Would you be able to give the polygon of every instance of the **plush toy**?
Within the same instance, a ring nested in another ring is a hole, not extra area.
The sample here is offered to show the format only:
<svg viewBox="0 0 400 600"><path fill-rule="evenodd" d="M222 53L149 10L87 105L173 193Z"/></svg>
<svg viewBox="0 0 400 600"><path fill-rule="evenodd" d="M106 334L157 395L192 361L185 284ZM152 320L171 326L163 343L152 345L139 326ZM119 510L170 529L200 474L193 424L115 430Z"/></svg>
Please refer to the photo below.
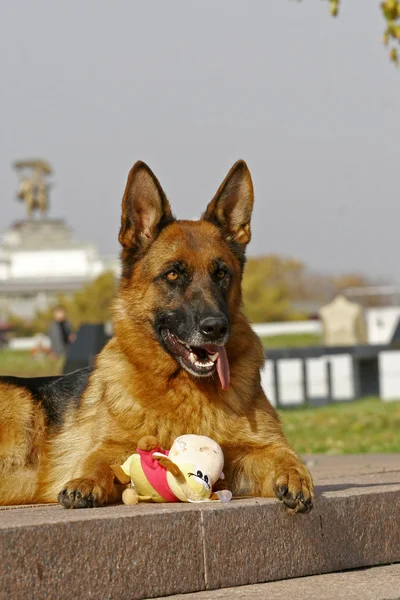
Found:
<svg viewBox="0 0 400 600"><path fill-rule="evenodd" d="M130 487L124 490L122 497L124 503L131 505L141 501L164 502L206 502L212 500L227 502L231 500L232 495L230 491L224 490L213 492L213 486L219 479L224 479L223 470L224 458L220 446L214 441L208 437L195 435L183 435L175 440L169 452L159 448L156 438L152 436L147 436L139 440L137 452L129 457L122 466L114 465L112 468L118 481L123 484L130 483Z"/></svg>

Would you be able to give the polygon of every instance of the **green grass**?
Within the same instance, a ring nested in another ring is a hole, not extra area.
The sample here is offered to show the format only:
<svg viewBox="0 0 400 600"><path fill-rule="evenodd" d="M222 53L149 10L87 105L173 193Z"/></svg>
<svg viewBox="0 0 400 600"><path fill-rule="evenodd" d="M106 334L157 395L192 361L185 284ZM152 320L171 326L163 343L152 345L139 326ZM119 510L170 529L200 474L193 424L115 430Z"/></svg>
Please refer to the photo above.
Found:
<svg viewBox="0 0 400 600"><path fill-rule="evenodd" d="M294 347L313 346L321 344L321 338L319 334L283 334L279 335L264 337L261 338L265 349L272 348L287 348Z"/></svg>
<svg viewBox="0 0 400 600"><path fill-rule="evenodd" d="M375 397L349 403L343 403L316 408L283 409L279 411L284 430L290 443L296 452L303 453L348 454L353 453L379 453L400 452L400 402L385 403Z"/></svg>
<svg viewBox="0 0 400 600"><path fill-rule="evenodd" d="M40 358L32 356L28 351L19 351L0 349L0 375L8 375L26 377L56 375L60 373L62 368L62 360L53 358L46 356Z"/></svg>

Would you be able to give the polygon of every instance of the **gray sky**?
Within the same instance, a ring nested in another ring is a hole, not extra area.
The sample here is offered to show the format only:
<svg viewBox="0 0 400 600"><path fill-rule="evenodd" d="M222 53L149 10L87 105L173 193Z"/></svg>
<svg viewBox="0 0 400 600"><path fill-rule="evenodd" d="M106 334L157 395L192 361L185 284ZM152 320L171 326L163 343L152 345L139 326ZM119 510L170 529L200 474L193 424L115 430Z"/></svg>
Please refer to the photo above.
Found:
<svg viewBox="0 0 400 600"><path fill-rule="evenodd" d="M341 17L335 20L329 16L327 3L316 0L293 1L289 0L141 0L72 0L64 3L51 0L9 0L0 3L0 71L1 75L0 158L1 230L24 213L22 205L13 199L18 180L10 165L15 158L42 157L50 161L55 170L50 216L67 218L77 238L94 240L104 254L116 253L121 199L128 170L136 159L145 160L158 175L178 217L193 218L202 211L236 158L247 160L255 182L256 200L250 254L277 253L300 259L316 270L339 272L359 270L369 275L400 281L398 250L399 215L400 73L390 64L381 42L384 25L379 9L379 0L342 0Z"/></svg>

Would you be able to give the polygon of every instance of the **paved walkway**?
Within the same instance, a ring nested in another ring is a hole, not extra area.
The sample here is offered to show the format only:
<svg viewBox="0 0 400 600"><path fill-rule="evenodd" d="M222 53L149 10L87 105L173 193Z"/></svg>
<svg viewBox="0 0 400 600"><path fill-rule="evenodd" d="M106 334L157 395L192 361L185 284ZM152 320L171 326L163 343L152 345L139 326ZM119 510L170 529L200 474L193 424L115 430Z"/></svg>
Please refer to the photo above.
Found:
<svg viewBox="0 0 400 600"><path fill-rule="evenodd" d="M398 600L400 596L400 564L369 568L361 570L291 579L283 581L210 591L167 597L171 600L287 600L291 598L295 600Z"/></svg>

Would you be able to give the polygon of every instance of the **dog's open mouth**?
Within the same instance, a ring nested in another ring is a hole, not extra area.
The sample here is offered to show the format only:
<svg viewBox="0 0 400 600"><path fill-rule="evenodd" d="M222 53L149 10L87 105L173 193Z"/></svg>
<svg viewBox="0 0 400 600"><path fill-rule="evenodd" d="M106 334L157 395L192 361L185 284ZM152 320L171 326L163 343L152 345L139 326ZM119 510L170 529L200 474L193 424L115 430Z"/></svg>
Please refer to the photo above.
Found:
<svg viewBox="0 0 400 600"><path fill-rule="evenodd" d="M182 341L168 329L163 329L162 335L165 345L169 351L188 372L198 377L206 377L212 375L216 370L218 374L222 389L224 390L228 389L230 381L230 373L229 364L225 347L213 344L206 344L199 346L192 346Z"/></svg>

